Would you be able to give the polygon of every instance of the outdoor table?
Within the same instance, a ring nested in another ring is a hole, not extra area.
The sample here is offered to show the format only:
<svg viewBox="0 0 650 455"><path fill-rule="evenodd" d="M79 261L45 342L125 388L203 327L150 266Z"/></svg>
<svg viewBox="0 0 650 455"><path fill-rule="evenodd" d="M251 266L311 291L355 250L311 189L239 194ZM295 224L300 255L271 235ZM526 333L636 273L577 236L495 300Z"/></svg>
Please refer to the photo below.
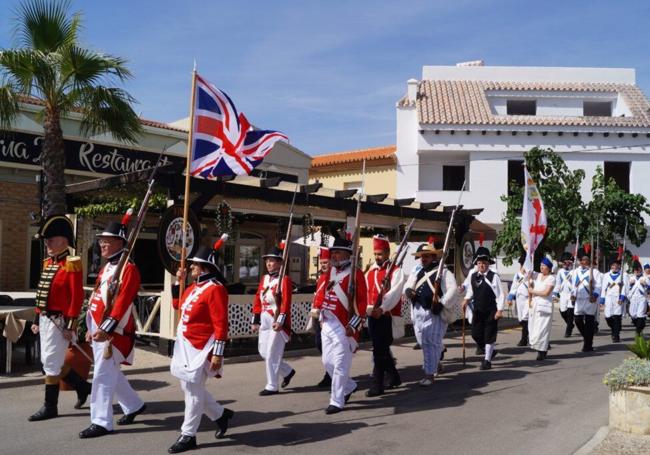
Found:
<svg viewBox="0 0 650 455"><path fill-rule="evenodd" d="M0 321L3 326L3 330L2 334L6 339L6 374L11 373L12 353L12 349L13 343L17 342L24 330L27 320L33 320L35 313L35 307L15 306L0 306Z"/></svg>

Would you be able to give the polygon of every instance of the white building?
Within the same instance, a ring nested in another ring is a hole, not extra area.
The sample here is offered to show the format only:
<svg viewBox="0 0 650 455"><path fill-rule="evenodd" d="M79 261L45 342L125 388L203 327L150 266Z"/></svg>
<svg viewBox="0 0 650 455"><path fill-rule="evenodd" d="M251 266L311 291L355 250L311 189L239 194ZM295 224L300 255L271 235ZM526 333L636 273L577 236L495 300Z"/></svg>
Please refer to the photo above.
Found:
<svg viewBox="0 0 650 455"><path fill-rule="evenodd" d="M440 201L444 205L455 204L464 178L468 184L462 202L466 208L481 207L486 209L477 218L499 230L506 206L499 197L507 192L508 182L513 179L523 179L522 154L535 146L548 147L560 153L570 169L583 168L586 174L582 190L583 201L590 200L591 179L598 165L603 166L606 178L613 177L622 187L650 198L650 103L635 83L635 69L542 67L490 67L477 63L468 65L423 67L422 79L407 81L407 95L397 103L397 198L415 197L420 202ZM650 258L650 248L647 243L638 252L642 259Z"/></svg>

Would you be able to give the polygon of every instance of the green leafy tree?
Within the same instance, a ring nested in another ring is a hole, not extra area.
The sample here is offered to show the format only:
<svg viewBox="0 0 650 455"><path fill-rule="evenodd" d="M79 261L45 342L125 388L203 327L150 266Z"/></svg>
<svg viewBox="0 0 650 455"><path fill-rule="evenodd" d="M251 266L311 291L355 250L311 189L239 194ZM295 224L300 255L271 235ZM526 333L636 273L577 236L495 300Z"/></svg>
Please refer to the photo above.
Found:
<svg viewBox="0 0 650 455"><path fill-rule="evenodd" d="M570 170L560 155L549 149L541 149L536 147L523 154L525 163L531 176L536 182L543 201L547 217L548 228L543 241L536 250L540 253L550 253L557 258L569 243L575 242L576 232L584 228L584 206L579 188L586 175L582 169ZM510 184L510 194L501 196L501 200L507 203L507 209L502 220L503 228L498 234L493 246L494 254L505 254L504 263L511 264L523 251L521 240L521 214L524 188L512 180Z"/></svg>
<svg viewBox="0 0 650 455"><path fill-rule="evenodd" d="M72 111L81 116L80 133L86 136L109 131L116 140L134 143L142 128L137 115L131 107L134 100L127 92L114 86L114 82L122 82L131 76L124 59L91 51L80 46L78 33L81 21L80 13L70 14L70 1L42 0L27 0L17 8L15 36L17 48L0 50L0 127L8 129L18 113L21 96L35 97L43 103L43 109L40 114L44 130L40 160L44 175L44 201L45 215L65 213L66 207L64 170L65 166L64 144L61 120Z"/></svg>
<svg viewBox="0 0 650 455"><path fill-rule="evenodd" d="M588 217L585 221L590 238L599 249L604 258L608 258L616 252L619 246L623 244L623 238L626 237L628 245L632 244L638 247L646 240L647 230L642 214L650 214L650 208L645 197L639 194L630 194L619 187L613 178L606 182L602 168L598 166L592 180L592 199L587 205L586 213ZM631 256L627 255L628 261Z"/></svg>

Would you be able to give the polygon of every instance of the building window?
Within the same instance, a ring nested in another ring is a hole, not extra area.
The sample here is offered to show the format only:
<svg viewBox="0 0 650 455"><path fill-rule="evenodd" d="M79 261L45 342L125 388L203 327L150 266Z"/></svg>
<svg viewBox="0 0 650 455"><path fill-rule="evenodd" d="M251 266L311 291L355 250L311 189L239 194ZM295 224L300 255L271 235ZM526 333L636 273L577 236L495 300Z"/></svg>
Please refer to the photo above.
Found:
<svg viewBox="0 0 650 455"><path fill-rule="evenodd" d="M462 189L463 183L465 179L465 166L451 166L443 165L443 191L459 191Z"/></svg>
<svg viewBox="0 0 650 455"><path fill-rule="evenodd" d="M512 180L513 182L514 180L519 187L524 187L524 166L523 168L524 160L508 160L508 178L507 183L508 191L508 195L513 195L510 188Z"/></svg>
<svg viewBox="0 0 650 455"><path fill-rule="evenodd" d="M507 100L507 115L536 115L536 100Z"/></svg>
<svg viewBox="0 0 650 455"><path fill-rule="evenodd" d="M165 269L161 260L152 260L152 258L158 258L158 243L156 238L147 238L141 234L134 246L132 257L141 275L141 283L143 287L148 287L159 288L163 286Z"/></svg>
<svg viewBox="0 0 650 455"><path fill-rule="evenodd" d="M608 101L583 101L583 116L603 116L612 117L612 103Z"/></svg>
<svg viewBox="0 0 650 455"><path fill-rule="evenodd" d="M604 162L604 170L605 184L607 184L612 178L622 190L629 193L630 189L629 181L630 171L630 162Z"/></svg>

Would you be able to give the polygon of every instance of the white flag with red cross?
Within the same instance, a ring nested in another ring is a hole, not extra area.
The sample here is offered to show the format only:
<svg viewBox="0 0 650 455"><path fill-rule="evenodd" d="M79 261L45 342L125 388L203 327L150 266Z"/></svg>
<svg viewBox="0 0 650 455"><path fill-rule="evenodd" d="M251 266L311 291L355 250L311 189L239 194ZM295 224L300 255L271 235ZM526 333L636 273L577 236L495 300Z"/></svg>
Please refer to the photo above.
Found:
<svg viewBox="0 0 650 455"><path fill-rule="evenodd" d="M522 244L527 253L524 265L525 270L529 272L533 270L533 259L535 251L543 239L547 228L547 219L540 193L535 182L530 176L526 167L524 165L525 186L524 191L521 226L521 236Z"/></svg>

